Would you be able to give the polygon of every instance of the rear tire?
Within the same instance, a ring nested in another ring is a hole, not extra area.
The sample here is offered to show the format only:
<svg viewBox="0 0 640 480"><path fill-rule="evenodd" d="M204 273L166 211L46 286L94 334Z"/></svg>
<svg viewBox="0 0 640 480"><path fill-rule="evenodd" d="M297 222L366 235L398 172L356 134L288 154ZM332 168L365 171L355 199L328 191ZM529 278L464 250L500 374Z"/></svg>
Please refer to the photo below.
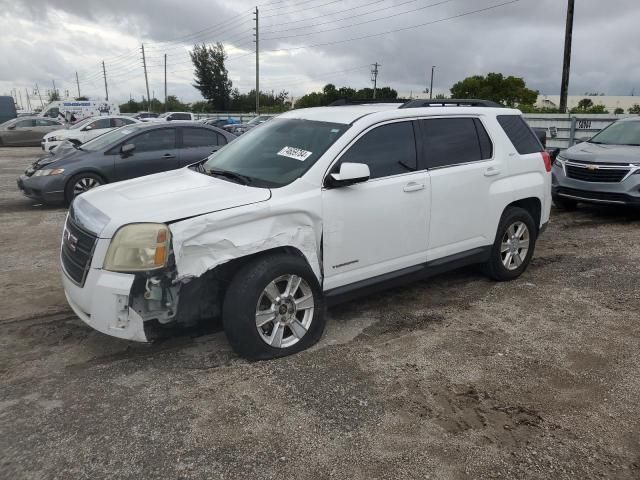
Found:
<svg viewBox="0 0 640 480"><path fill-rule="evenodd" d="M552 197L553 202L558 209L569 211L574 211L577 207L577 201L557 196Z"/></svg>
<svg viewBox="0 0 640 480"><path fill-rule="evenodd" d="M285 254L274 254L258 258L239 269L228 287L223 304L223 326L228 339L235 352L242 357L252 360L261 360L277 358L296 353L309 347L320 339L325 328L324 301L321 290L315 275L303 258Z"/></svg>
<svg viewBox="0 0 640 480"><path fill-rule="evenodd" d="M72 176L67 182L65 186L65 193L64 198L66 206L69 206L75 197L89 190L107 183L100 175L89 172L85 172Z"/></svg>
<svg viewBox="0 0 640 480"><path fill-rule="evenodd" d="M517 207L508 207L503 214L498 227L494 244L491 251L489 260L484 266L484 272L493 279L499 281L509 281L518 277L526 270L534 252L538 229L531 215L527 210Z"/></svg>

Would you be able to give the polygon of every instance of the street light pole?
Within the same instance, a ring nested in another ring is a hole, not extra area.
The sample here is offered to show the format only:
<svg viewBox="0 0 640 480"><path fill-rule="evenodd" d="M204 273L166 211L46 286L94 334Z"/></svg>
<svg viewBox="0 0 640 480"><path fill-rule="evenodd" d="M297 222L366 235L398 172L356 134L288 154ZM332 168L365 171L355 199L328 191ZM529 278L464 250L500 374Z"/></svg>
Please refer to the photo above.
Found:
<svg viewBox="0 0 640 480"><path fill-rule="evenodd" d="M431 77L429 93L430 97L428 98L432 99L433 91L433 87L434 71L436 67L434 66L432 66L431 73Z"/></svg>

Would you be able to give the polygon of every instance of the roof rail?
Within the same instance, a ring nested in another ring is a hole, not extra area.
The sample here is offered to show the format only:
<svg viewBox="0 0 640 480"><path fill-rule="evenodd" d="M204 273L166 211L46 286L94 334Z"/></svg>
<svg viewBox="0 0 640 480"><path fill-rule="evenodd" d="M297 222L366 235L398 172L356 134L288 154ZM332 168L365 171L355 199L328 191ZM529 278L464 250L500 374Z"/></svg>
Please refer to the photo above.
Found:
<svg viewBox="0 0 640 480"><path fill-rule="evenodd" d="M430 99L426 100L418 99L408 101L398 108L415 108L439 106L467 106L482 107L505 108L502 104L487 100L475 99Z"/></svg>
<svg viewBox="0 0 640 480"><path fill-rule="evenodd" d="M332 102L327 106L340 106L363 105L369 104L392 103L399 103L406 104L408 101L408 99L397 98L393 99L366 99L346 98L342 98Z"/></svg>

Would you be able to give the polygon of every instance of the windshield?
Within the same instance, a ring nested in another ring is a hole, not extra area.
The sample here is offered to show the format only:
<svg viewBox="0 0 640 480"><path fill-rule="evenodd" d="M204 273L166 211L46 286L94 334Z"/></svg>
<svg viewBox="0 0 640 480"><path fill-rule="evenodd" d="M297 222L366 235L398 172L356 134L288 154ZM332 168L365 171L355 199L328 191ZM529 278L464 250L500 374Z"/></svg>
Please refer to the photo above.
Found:
<svg viewBox="0 0 640 480"><path fill-rule="evenodd" d="M594 136L589 142L597 144L622 145L627 145L640 146L640 121L620 121L612 124Z"/></svg>
<svg viewBox="0 0 640 480"><path fill-rule="evenodd" d="M171 114L168 112L166 113L164 113L158 116L157 118L164 118L168 116L169 115Z"/></svg>
<svg viewBox="0 0 640 480"><path fill-rule="evenodd" d="M133 127L129 126L125 126L108 132L81 145L82 150L91 151L101 151L115 143L137 130Z"/></svg>
<svg viewBox="0 0 640 480"><path fill-rule="evenodd" d="M88 117L76 123L69 127L69 129L76 129L81 128L85 125L89 123L93 120L93 117Z"/></svg>
<svg viewBox="0 0 640 480"><path fill-rule="evenodd" d="M249 183L258 186L280 187L290 183L304 174L333 143L348 129L350 125L295 119L274 119L244 134L210 157L203 166L208 174L213 170L222 170L247 177Z"/></svg>

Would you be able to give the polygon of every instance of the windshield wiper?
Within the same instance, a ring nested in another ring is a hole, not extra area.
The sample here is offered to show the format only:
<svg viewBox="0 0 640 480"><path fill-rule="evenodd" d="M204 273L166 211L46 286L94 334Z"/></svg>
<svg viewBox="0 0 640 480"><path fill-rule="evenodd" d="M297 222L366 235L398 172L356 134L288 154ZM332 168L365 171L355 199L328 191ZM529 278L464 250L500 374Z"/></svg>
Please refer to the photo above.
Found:
<svg viewBox="0 0 640 480"><path fill-rule="evenodd" d="M250 177L233 172L225 170L210 169L207 173L210 175L224 177L235 181L243 185L247 185L253 183L253 179Z"/></svg>

